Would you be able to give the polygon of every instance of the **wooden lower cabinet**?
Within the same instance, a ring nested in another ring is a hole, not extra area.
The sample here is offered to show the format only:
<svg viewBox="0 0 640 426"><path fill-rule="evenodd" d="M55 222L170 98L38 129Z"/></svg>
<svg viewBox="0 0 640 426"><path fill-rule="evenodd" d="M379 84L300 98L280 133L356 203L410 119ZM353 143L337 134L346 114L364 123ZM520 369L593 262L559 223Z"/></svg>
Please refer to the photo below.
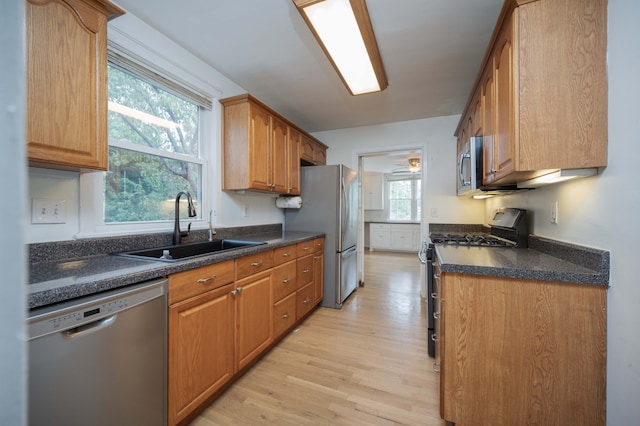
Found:
<svg viewBox="0 0 640 426"><path fill-rule="evenodd" d="M224 385L234 375L234 309L233 284L229 284L169 306L168 315L168 384L169 392L168 396L169 424L177 424Z"/></svg>
<svg viewBox="0 0 640 426"><path fill-rule="evenodd" d="M168 425L186 424L246 370L259 357L290 330L319 303L322 297L324 238L314 240L262 252L169 275L168 342ZM304 258L298 259L296 255L298 249ZM304 279L298 281L299 270Z"/></svg>
<svg viewBox="0 0 640 426"><path fill-rule="evenodd" d="M272 271L268 270L236 282L235 308L236 314L236 362L237 370L242 369L252 361L271 344L273 337L272 331L273 309L271 298Z"/></svg>
<svg viewBox="0 0 640 426"><path fill-rule="evenodd" d="M441 277L440 336L442 416L447 421L462 425L490 424L496 425L538 424L543 425L606 425L606 287L599 286L450 273L442 273Z"/></svg>

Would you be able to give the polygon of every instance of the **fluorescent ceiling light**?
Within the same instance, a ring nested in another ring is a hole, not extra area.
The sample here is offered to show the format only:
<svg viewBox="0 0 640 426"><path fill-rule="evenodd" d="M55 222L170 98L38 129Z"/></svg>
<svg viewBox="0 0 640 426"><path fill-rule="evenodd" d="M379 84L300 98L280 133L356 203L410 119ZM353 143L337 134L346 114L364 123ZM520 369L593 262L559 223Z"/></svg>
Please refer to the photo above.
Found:
<svg viewBox="0 0 640 426"><path fill-rule="evenodd" d="M562 182L568 180L584 177L587 177L597 175L598 171L597 168L588 168L586 169L567 169L557 170L552 172L517 184L517 188L535 188L546 185Z"/></svg>
<svg viewBox="0 0 640 426"><path fill-rule="evenodd" d="M388 84L371 24L365 0L292 0L305 20L336 70L352 95L357 95L384 90Z"/></svg>
<svg viewBox="0 0 640 426"><path fill-rule="evenodd" d="M182 125L138 110L122 105L112 101L108 101L108 109L113 112L136 119L148 124L151 124L174 130L179 128L182 129Z"/></svg>

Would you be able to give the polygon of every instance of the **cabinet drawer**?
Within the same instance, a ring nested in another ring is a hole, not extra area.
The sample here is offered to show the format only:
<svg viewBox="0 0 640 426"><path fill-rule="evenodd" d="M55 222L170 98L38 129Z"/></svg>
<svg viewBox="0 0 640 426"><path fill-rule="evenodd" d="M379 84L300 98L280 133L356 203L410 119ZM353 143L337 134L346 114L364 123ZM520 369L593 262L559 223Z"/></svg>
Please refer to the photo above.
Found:
<svg viewBox="0 0 640 426"><path fill-rule="evenodd" d="M370 225L369 225L371 230L381 231L385 231L389 232L391 228L391 226L390 224L378 223L370 223Z"/></svg>
<svg viewBox="0 0 640 426"><path fill-rule="evenodd" d="M298 243L296 248L298 257L302 257L314 252L314 240L309 240L311 241L307 241L299 243Z"/></svg>
<svg viewBox="0 0 640 426"><path fill-rule="evenodd" d="M402 230L398 231L394 230L391 235L391 246L394 248L410 250L413 248L413 235L412 231Z"/></svg>
<svg viewBox="0 0 640 426"><path fill-rule="evenodd" d="M296 292L296 320L300 319L310 311L314 307L313 300L313 285L314 284L310 283L305 286Z"/></svg>
<svg viewBox="0 0 640 426"><path fill-rule="evenodd" d="M274 249L274 266L276 266L290 261L296 259L297 255L296 245L292 243L292 245L284 247Z"/></svg>
<svg viewBox="0 0 640 426"><path fill-rule="evenodd" d="M323 252L324 250L324 245L325 239L323 238L315 238L313 242L314 252Z"/></svg>
<svg viewBox="0 0 640 426"><path fill-rule="evenodd" d="M274 269L272 277L273 289L273 300L278 301L289 294L296 290L297 286L296 276L297 262L292 260L291 262L278 266Z"/></svg>
<svg viewBox="0 0 640 426"><path fill-rule="evenodd" d="M197 295L216 288L234 281L234 260L230 260L170 275L169 278L169 304L171 304Z"/></svg>
<svg viewBox="0 0 640 426"><path fill-rule="evenodd" d="M313 277L313 254L305 257L297 259L297 268L296 272L297 284L297 288L299 289L312 281Z"/></svg>
<svg viewBox="0 0 640 426"><path fill-rule="evenodd" d="M274 338L278 337L292 326L296 320L295 309L296 311L296 294L295 292L274 304L273 313L273 328Z"/></svg>
<svg viewBox="0 0 640 426"><path fill-rule="evenodd" d="M274 264L274 254L272 249L267 251L242 257L235 260L236 264L236 279L240 279L265 270L272 268Z"/></svg>

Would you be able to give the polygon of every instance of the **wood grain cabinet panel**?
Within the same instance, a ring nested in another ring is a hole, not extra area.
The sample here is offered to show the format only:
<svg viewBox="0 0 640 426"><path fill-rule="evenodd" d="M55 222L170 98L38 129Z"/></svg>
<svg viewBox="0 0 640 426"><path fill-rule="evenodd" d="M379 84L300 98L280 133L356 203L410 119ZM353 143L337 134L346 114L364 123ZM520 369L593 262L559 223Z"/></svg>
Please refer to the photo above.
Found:
<svg viewBox="0 0 640 426"><path fill-rule="evenodd" d="M517 2L506 0L472 93L480 92L481 128L476 127L478 99L471 95L455 133L459 141L479 133L483 136L484 156L484 183L499 185L516 183L560 169L572 169L602 167L607 165L608 138L606 53L607 37L607 1L562 0L552 1L538 0ZM476 131L469 135L469 118L473 119L471 129Z"/></svg>
<svg viewBox="0 0 640 426"><path fill-rule="evenodd" d="M315 305L314 302L314 290L313 283L310 283L296 291L296 319L300 319L303 317L313 309Z"/></svg>
<svg viewBox="0 0 640 426"><path fill-rule="evenodd" d="M535 424L554 425L578 424L585 425L604 425L606 404L606 287L598 286L449 273L441 273L440 333L439 338L442 376L441 387L444 420L459 424L483 424L489 421L493 425Z"/></svg>
<svg viewBox="0 0 640 426"><path fill-rule="evenodd" d="M276 302L295 291L297 287L296 270L297 263L295 259L287 263L276 267L273 269L273 300Z"/></svg>
<svg viewBox="0 0 640 426"><path fill-rule="evenodd" d="M169 304L175 303L211 290L226 284L232 283L235 278L235 266L233 260L230 260L218 263L173 274L169 276Z"/></svg>
<svg viewBox="0 0 640 426"><path fill-rule="evenodd" d="M294 291L286 297L282 299L274 304L273 315L274 339L281 336L295 324L296 320L296 292Z"/></svg>
<svg viewBox="0 0 640 426"><path fill-rule="evenodd" d="M306 141L312 141L314 149L313 156L323 157L326 164L326 146L315 140L264 104L249 94L219 100L223 107L223 190L251 190L289 195L300 195L300 170L301 158L305 156ZM313 164L321 164L317 161Z"/></svg>
<svg viewBox="0 0 640 426"><path fill-rule="evenodd" d="M268 348L272 341L273 337L272 271L268 270L243 279L236 282L235 307L236 312L235 317L236 325L235 329L236 371L241 370Z"/></svg>
<svg viewBox="0 0 640 426"><path fill-rule="evenodd" d="M123 10L105 0L26 0L26 26L27 151L30 164L44 167L106 170L108 166L107 113L107 21L123 14Z"/></svg>
<svg viewBox="0 0 640 426"><path fill-rule="evenodd" d="M234 373L234 300L232 295L233 283L204 293L195 297L170 305L168 311L168 412L169 424L177 424L189 415L231 379Z"/></svg>
<svg viewBox="0 0 640 426"><path fill-rule="evenodd" d="M297 289L299 289L313 281L313 253L304 257L298 258L296 264L297 272L296 270L297 285Z"/></svg>

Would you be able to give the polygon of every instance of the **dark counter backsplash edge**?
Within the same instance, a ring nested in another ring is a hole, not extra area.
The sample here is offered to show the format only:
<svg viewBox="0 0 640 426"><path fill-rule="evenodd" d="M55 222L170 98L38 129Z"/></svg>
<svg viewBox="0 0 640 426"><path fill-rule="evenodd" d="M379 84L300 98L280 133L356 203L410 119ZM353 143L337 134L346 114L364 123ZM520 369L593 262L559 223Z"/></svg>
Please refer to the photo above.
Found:
<svg viewBox="0 0 640 426"><path fill-rule="evenodd" d="M551 239L530 234L528 238L528 248L592 270L598 274L605 277L608 285L610 272L610 251L597 249ZM465 224L429 224L429 232L440 233L450 233L489 232L490 228L483 225L473 224L469 225Z"/></svg>
<svg viewBox="0 0 640 426"><path fill-rule="evenodd" d="M29 244L29 262L33 263L62 261L80 258L162 246L172 245L172 232L140 234L126 236L119 236L81 239ZM213 238L220 239L240 238L251 235L263 234L282 233L282 223L274 224L221 228L215 228L216 234ZM204 241L208 240L208 229L191 231L188 237L183 237L182 241L186 243Z"/></svg>
<svg viewBox="0 0 640 426"><path fill-rule="evenodd" d="M554 240L547 238L529 234L528 243L529 248L537 251L566 261L595 271L599 274L606 276L607 283L609 282L610 266L610 252L606 250L597 249L570 243Z"/></svg>

